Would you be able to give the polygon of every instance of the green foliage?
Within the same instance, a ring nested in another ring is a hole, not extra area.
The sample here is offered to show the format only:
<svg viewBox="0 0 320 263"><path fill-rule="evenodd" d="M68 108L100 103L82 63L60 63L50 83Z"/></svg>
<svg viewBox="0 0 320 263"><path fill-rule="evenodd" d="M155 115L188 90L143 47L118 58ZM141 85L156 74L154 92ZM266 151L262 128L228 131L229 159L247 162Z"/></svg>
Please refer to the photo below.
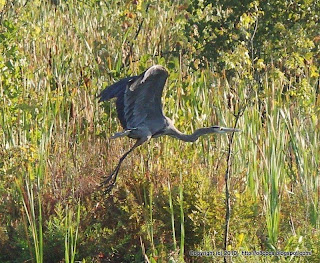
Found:
<svg viewBox="0 0 320 263"><path fill-rule="evenodd" d="M220 61L222 53L232 51L239 45L245 44L249 51L253 52L253 59L262 58L269 62L272 60L277 63L295 54L302 58L309 60L311 57L319 52L316 39L317 35L317 22L320 6L318 1L302 1L298 2L282 1L273 1L266 3L254 0L246 1L233 1L225 0L215 1L208 0L204 1L192 1L188 7L189 17L186 25L187 35L193 46L197 54L204 57L210 61Z"/></svg>
<svg viewBox="0 0 320 263"><path fill-rule="evenodd" d="M140 148L127 158L121 169L116 187L111 195L104 195L99 186L103 177L113 169L121 153L132 145L129 139L109 140L109 134L120 129L113 103L98 104L96 96L102 88L127 75L140 73L152 64L163 64L170 72L163 99L165 112L182 131L191 132L198 127L216 124L232 127L235 115L244 110L238 124L242 131L235 136L230 186L231 198L231 212L229 249L241 251L266 250L299 251L312 251L312 257L291 257L264 258L237 256L233 262L267 262L271 260L286 262L316 261L320 256L319 171L320 154L319 119L320 106L319 83L319 49L318 22L319 2L311 0L295 2L283 1L151 1L19 1L0 1L0 242L0 262L144 262L191 262L199 260L188 255L190 250L220 251L223 247L225 218L224 181L228 136L207 136L190 145L167 137L156 139ZM200 262L212 262L212 258L203 257Z"/></svg>
<svg viewBox="0 0 320 263"><path fill-rule="evenodd" d="M230 0L212 1L193 1L188 7L188 21L186 25L187 35L193 47L193 51L201 58L205 58L210 61L216 61L221 56L222 52L232 51L234 47L243 41L247 41L253 32L249 31L254 24L260 13L257 9L259 2L257 1L228 1Z"/></svg>

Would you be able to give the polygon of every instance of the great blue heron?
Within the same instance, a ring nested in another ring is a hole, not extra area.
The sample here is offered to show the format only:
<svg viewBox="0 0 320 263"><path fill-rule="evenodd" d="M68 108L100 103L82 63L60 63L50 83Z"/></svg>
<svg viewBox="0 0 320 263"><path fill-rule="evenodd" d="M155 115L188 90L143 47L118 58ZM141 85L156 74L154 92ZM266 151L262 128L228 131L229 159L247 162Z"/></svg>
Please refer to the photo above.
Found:
<svg viewBox="0 0 320 263"><path fill-rule="evenodd" d="M237 129L215 126L197 129L195 132L189 135L181 132L175 127L171 119L165 116L162 109L161 97L164 86L168 76L168 72L162 65L154 65L141 74L137 76L128 77L121 80L103 90L99 96L100 98L99 102L107 101L113 98L117 98L116 103L117 115L124 130L113 135L111 139L126 136L137 140L131 149L124 154L120 159L118 164L114 171L107 177L103 184L109 184L107 191L111 189L115 184L118 172L123 161L127 156L131 152L136 148L151 139L164 135L168 135L186 142L194 142L201 136L205 134L216 133L224 133L241 131Z"/></svg>

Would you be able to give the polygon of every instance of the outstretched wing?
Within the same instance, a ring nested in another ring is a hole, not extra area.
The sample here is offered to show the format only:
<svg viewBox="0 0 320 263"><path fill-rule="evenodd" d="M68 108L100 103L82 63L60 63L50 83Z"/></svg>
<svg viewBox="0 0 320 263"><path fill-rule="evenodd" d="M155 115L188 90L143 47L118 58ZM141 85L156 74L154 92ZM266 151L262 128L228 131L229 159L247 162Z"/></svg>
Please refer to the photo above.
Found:
<svg viewBox="0 0 320 263"><path fill-rule="evenodd" d="M151 67L135 79L130 81L127 86L124 95L124 118L127 125L126 129L135 128L140 126L148 120L152 122L164 118L161 101L162 93L168 74L167 70L163 67L159 65L156 65Z"/></svg>
<svg viewBox="0 0 320 263"><path fill-rule="evenodd" d="M121 124L124 129L128 128L127 127L127 124L124 115L124 95L127 85L131 82L138 78L137 76L131 76L133 77L128 77L121 80L108 87L102 91L98 97L100 97L99 102L106 101L107 101L113 98L117 98L116 103L117 114Z"/></svg>
<svg viewBox="0 0 320 263"><path fill-rule="evenodd" d="M168 74L167 70L163 67L159 65L154 65L138 76L127 77L113 84L102 91L99 96L100 98L98 102L107 101L113 98L117 98L116 103L117 113L121 124L124 129L137 128L147 119L153 121L164 118L161 101L162 93Z"/></svg>

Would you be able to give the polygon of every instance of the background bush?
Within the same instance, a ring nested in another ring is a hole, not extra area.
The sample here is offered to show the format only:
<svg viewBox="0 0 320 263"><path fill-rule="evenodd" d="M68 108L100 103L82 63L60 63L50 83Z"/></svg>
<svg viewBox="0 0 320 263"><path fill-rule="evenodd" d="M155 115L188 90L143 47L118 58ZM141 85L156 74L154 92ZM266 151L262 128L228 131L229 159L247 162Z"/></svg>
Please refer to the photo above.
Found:
<svg viewBox="0 0 320 263"><path fill-rule="evenodd" d="M181 131L190 132L199 127L217 124L233 127L237 114L242 113L237 126L243 131L234 137L230 187L232 207L228 250L245 251L312 251L309 257L234 257L233 262L317 262L319 255L319 138L319 1L130 1L0 1L0 258L0 262L132 262L212 262L212 258L195 258L188 255L190 250L222 251L223 247L225 216L225 174L229 136L207 136L190 145L168 137L156 139L136 150L123 164L116 187L111 195L105 195L99 186L104 176L111 172L120 157L133 143L127 138L111 141L109 135L121 129L112 103L98 104L96 97L103 88L127 75L138 74L153 64L161 64L170 71L163 99L165 112Z"/></svg>

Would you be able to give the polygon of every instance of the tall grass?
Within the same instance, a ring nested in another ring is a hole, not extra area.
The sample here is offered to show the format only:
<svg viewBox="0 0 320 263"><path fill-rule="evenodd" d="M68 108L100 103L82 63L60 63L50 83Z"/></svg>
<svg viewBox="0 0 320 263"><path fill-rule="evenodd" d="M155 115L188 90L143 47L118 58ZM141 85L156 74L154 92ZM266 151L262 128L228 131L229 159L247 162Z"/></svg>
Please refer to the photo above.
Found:
<svg viewBox="0 0 320 263"><path fill-rule="evenodd" d="M154 233L153 206L153 186L154 185L150 184L149 195L147 198L146 190L144 190L144 199L146 207L146 211L147 216L146 217L147 225L147 229L148 237L150 241L151 247L151 251L152 257L158 256L155 248L154 239Z"/></svg>
<svg viewBox="0 0 320 263"><path fill-rule="evenodd" d="M277 110L272 114L273 118L266 121L270 121L268 135L262 149L262 156L265 161L264 165L263 184L266 214L266 219L269 241L269 245L276 251L278 241L279 231L280 216L281 202L280 202L283 191L282 187L286 173L284 165L285 164L284 153L284 146L287 135L279 110Z"/></svg>
<svg viewBox="0 0 320 263"><path fill-rule="evenodd" d="M21 195L23 196L22 202L23 200L23 205L30 227L32 236L33 244L33 249L31 257L34 253L35 262L43 262L43 223L42 218L41 199L40 195L35 194L33 189L34 185L30 183L30 178L27 176L25 177L26 182L25 186L26 190L25 191L21 190L22 186L20 184ZM38 185L39 187L39 180Z"/></svg>
<svg viewBox="0 0 320 263"><path fill-rule="evenodd" d="M312 260L318 258L320 216L319 212L319 100L316 96L316 81L307 78L309 99L303 99L293 92L283 90L289 86L287 80L271 64L265 73L260 74L259 85L247 76L253 73L244 66L230 80L209 66L195 71L192 54L167 53L160 56L161 52L172 51L183 42L184 7L182 1L151 1L147 11L143 1L123 1L91 2L63 1L57 6L41 1L16 1L14 7L5 11L4 19L10 22L12 32L6 36L6 45L2 45L0 93L0 194L0 245L0 261L11 263L15 255L17 261L50 262L50 260L93 262L112 260L116 262L138 262L146 258L160 262L192 262L198 260L189 256L189 250L223 250L224 221L224 179L228 142L225 136L207 136L190 145L167 137L156 139L138 149L123 163L117 187L110 196L105 196L98 188L101 177L112 170L120 155L130 147L131 141L125 137L114 142L108 139L110 134L120 129L113 104L98 105L96 96L102 88L125 76L139 73L152 64L162 64L168 68L170 75L164 93L164 111L181 131L190 132L199 127L217 124L230 127L234 121L234 115L243 105L247 105L238 126L243 131L234 137L233 162L230 186L231 213L229 248L241 250L300 250L313 252ZM256 262L257 258L238 256L233 262ZM279 262L297 262L303 259L279 257ZM212 262L212 258L202 258L203 262ZM57 251L53 260L51 251ZM261 258L265 263L269 258Z"/></svg>
<svg viewBox="0 0 320 263"><path fill-rule="evenodd" d="M74 263L76 258L76 249L80 221L80 214L81 208L80 203L79 201L77 211L75 214L67 205L66 209L65 226L65 262L68 263Z"/></svg>
<svg viewBox="0 0 320 263"><path fill-rule="evenodd" d="M185 223L184 208L183 201L184 203L183 194L183 188L182 173L180 173L180 177L179 194L180 214L180 221L181 219L180 225L181 229L180 248L180 261L183 262L184 260L185 242Z"/></svg>
<svg viewBox="0 0 320 263"><path fill-rule="evenodd" d="M168 190L169 204L171 219L172 232L173 246L174 252L177 248L176 234L175 225L175 220L173 204L172 197L170 182L168 180Z"/></svg>

